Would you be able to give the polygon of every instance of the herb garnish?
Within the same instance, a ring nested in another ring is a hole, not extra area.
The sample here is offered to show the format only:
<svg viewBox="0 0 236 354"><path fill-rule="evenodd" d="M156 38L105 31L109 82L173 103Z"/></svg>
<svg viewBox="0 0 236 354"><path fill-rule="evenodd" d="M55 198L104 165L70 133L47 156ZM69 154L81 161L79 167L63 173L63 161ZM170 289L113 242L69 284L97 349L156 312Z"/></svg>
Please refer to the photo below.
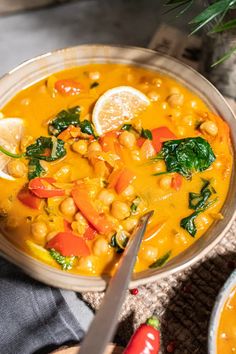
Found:
<svg viewBox="0 0 236 354"><path fill-rule="evenodd" d="M138 196L136 196L134 200L132 202L131 207L130 205L131 214L135 214L139 205L141 201L141 198Z"/></svg>
<svg viewBox="0 0 236 354"><path fill-rule="evenodd" d="M154 268L157 268L163 266L167 261L171 255L171 251L169 251L161 257L159 258L153 263L148 267L152 269Z"/></svg>
<svg viewBox="0 0 236 354"><path fill-rule="evenodd" d="M111 238L110 245L111 247L115 248L117 254L118 253L122 253L124 250L128 242L129 238L120 231L120 235L119 232L115 233Z"/></svg>
<svg viewBox="0 0 236 354"><path fill-rule="evenodd" d="M63 110L59 112L53 120L49 123L48 127L48 131L50 135L58 136L60 133L71 125L75 126L79 126L80 124L80 113L81 111L79 106L75 106L67 110Z"/></svg>
<svg viewBox="0 0 236 354"><path fill-rule="evenodd" d="M215 156L210 145L206 140L201 137L195 137L191 138L187 138L176 140L170 140L163 143L162 148L158 155L152 159L155 161L163 158L166 164L166 168L168 172L176 172L182 175L187 179L191 179L193 172L198 172L206 170L213 162L215 160Z"/></svg>
<svg viewBox="0 0 236 354"><path fill-rule="evenodd" d="M85 120L81 121L79 125L81 130L81 132L86 134L95 136L94 130L92 124L89 120Z"/></svg>
<svg viewBox="0 0 236 354"><path fill-rule="evenodd" d="M25 156L47 161L54 161L63 157L66 155L66 151L64 146L64 142L63 140L50 137L44 137L42 136L37 139L35 143L31 145L26 148Z"/></svg>
<svg viewBox="0 0 236 354"><path fill-rule="evenodd" d="M140 135L140 136L146 139L151 140L153 139L152 134L152 132L148 129L143 129L143 127Z"/></svg>
<svg viewBox="0 0 236 354"><path fill-rule="evenodd" d="M29 161L28 168L28 179L30 180L36 177L40 177L44 174L46 173L45 169L43 168L39 159L35 158L31 158Z"/></svg>
<svg viewBox="0 0 236 354"><path fill-rule="evenodd" d="M76 258L75 256L63 256L58 252L54 249L50 249L49 252L49 253L54 260L60 265L61 265L62 270L69 270L73 268L74 262Z"/></svg>
<svg viewBox="0 0 236 354"><path fill-rule="evenodd" d="M133 129L133 128L132 124L124 124L121 128L121 130L124 130L129 131Z"/></svg>

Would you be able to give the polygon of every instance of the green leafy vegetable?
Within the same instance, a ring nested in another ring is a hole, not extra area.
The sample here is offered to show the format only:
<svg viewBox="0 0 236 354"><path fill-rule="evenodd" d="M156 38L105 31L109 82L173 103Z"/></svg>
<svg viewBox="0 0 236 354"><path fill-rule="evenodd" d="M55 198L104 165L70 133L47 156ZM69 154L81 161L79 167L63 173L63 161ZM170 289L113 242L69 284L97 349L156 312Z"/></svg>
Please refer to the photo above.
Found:
<svg viewBox="0 0 236 354"><path fill-rule="evenodd" d="M132 130L133 126L132 128L132 124L124 124L121 128L121 130L125 130L128 131Z"/></svg>
<svg viewBox="0 0 236 354"><path fill-rule="evenodd" d="M153 133L149 130L147 129L143 129L143 127L140 135L140 136L146 139L152 140L153 139L152 134Z"/></svg>
<svg viewBox="0 0 236 354"><path fill-rule="evenodd" d="M203 208L204 206L205 208L206 203L211 196L216 193L215 189L210 185L210 181L208 180L202 179L203 183L203 187L201 188L200 193L196 193L192 192L189 193L189 208L194 210L198 210Z"/></svg>
<svg viewBox="0 0 236 354"><path fill-rule="evenodd" d="M180 222L180 226L184 229L193 237L196 235L197 231L196 225L195 222L196 217L198 216L201 211L199 210L197 210L187 217L182 219Z"/></svg>
<svg viewBox="0 0 236 354"><path fill-rule="evenodd" d="M153 263L148 267L151 268L151 269L160 267L164 265L170 257L171 255L171 251L169 251L161 257L159 258Z"/></svg>
<svg viewBox="0 0 236 354"><path fill-rule="evenodd" d="M90 89L97 88L95 87L99 86L99 83L98 82L94 82L90 85Z"/></svg>
<svg viewBox="0 0 236 354"><path fill-rule="evenodd" d="M138 196L136 196L132 203L130 207L131 213L131 214L135 214L139 205L141 201L141 198Z"/></svg>
<svg viewBox="0 0 236 354"><path fill-rule="evenodd" d="M120 231L116 233L111 237L110 246L116 249L116 253L122 253L124 250L127 244L129 239L126 234L122 231Z"/></svg>
<svg viewBox="0 0 236 354"><path fill-rule="evenodd" d="M50 161L54 161L63 157L66 155L66 151L64 146L64 142L60 139L56 139L55 137L42 137L42 136L37 139L35 143L31 145L26 148L26 152L25 154L27 157L34 158L41 160Z"/></svg>
<svg viewBox="0 0 236 354"><path fill-rule="evenodd" d="M39 159L35 158L31 158L29 161L28 168L28 179L30 180L36 177L40 177L41 176L46 172L44 168L42 166Z"/></svg>
<svg viewBox="0 0 236 354"><path fill-rule="evenodd" d="M49 253L54 260L60 265L63 270L68 270L72 269L73 265L76 258L75 256L66 257L68 256L63 256L58 252L54 249L51 249L50 248Z"/></svg>
<svg viewBox="0 0 236 354"><path fill-rule="evenodd" d="M84 120L82 121L81 121L79 125L82 132L83 133L90 135L91 135L95 136L94 131L92 124L89 120Z"/></svg>
<svg viewBox="0 0 236 354"><path fill-rule="evenodd" d="M182 175L187 179L191 179L193 172L198 172L206 170L215 161L215 156L212 150L210 144L206 140L201 137L196 137L192 138L188 138L176 140L171 140L164 142L162 148L160 152L154 160L160 159L164 159L166 164L166 168L168 172L176 172Z"/></svg>
<svg viewBox="0 0 236 354"><path fill-rule="evenodd" d="M50 135L58 136L60 133L71 125L75 126L79 126L80 124L80 109L79 105L74 107L67 110L63 110L57 114L57 116L49 123L48 127L48 131Z"/></svg>

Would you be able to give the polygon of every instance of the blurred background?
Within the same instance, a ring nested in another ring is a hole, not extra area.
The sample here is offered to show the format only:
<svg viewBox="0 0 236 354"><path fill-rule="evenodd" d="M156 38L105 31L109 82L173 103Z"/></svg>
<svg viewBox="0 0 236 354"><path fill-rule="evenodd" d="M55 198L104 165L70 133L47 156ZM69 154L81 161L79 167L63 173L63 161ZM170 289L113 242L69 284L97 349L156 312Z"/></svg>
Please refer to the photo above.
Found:
<svg viewBox="0 0 236 354"><path fill-rule="evenodd" d="M147 47L150 41L157 28L164 22L179 27L185 31L189 29L187 23L192 14L193 8L186 16L177 19L175 14L164 15L164 11L163 6L164 0L76 0L72 1L64 0L0 0L0 76L13 68L22 62L35 56L56 49L86 43L114 43Z"/></svg>

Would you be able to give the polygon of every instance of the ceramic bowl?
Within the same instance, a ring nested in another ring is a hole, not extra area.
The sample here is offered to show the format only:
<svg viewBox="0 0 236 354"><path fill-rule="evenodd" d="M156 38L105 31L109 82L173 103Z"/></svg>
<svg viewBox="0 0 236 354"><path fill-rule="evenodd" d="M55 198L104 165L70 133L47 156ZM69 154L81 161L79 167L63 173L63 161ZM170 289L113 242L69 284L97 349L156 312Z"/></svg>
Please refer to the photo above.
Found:
<svg viewBox="0 0 236 354"><path fill-rule="evenodd" d="M95 45L82 45L46 54L28 61L14 69L0 80L0 107L6 104L17 92L58 71L89 63L113 63L130 64L139 66L169 75L181 83L202 98L210 108L225 119L230 126L234 157L236 152L236 121L232 111L222 96L213 85L198 73L184 64L168 56L146 49L130 47ZM190 247L182 253L174 258L160 269L150 269L133 275L130 288L166 277L173 273L181 270L199 260L211 250L221 239L230 226L235 214L236 204L236 179L234 166L228 195L222 211L225 216L223 220L214 223L207 232ZM20 267L31 276L49 285L80 291L101 291L105 289L108 278L104 277L93 277L74 275L55 269L40 262L19 250L0 235L0 248L4 257Z"/></svg>
<svg viewBox="0 0 236 354"><path fill-rule="evenodd" d="M208 341L208 354L217 354L217 338L218 328L221 316L222 311L225 303L233 289L236 287L236 270L234 270L234 271L230 276L221 289L218 295L212 312L209 326Z"/></svg>

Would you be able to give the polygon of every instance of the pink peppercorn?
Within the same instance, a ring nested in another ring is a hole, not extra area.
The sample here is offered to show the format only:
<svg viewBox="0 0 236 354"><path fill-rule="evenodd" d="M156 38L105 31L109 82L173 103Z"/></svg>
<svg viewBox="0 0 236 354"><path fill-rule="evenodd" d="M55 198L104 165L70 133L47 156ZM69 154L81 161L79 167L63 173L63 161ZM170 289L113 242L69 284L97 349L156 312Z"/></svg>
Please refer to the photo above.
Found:
<svg viewBox="0 0 236 354"><path fill-rule="evenodd" d="M132 289L130 291L131 296L132 295L137 295L139 292L140 291L136 288Z"/></svg>

